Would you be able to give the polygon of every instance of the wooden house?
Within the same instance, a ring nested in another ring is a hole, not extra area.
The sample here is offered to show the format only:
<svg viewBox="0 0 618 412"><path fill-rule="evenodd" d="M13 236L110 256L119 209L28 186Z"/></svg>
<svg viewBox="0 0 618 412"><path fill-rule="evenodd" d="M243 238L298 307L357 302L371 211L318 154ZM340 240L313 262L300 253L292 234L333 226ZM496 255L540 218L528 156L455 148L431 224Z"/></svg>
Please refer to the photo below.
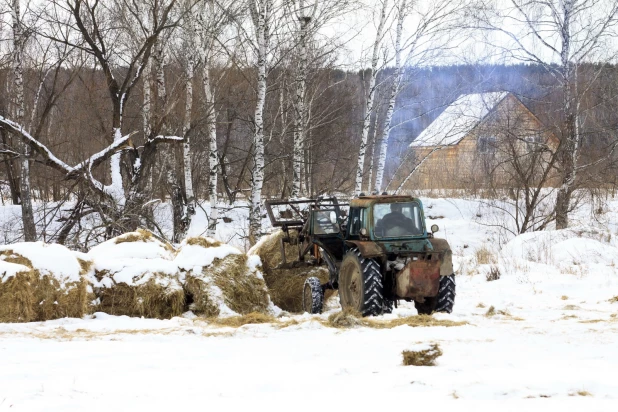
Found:
<svg viewBox="0 0 618 412"><path fill-rule="evenodd" d="M444 109L430 125L410 144L408 155L392 184L398 185L405 181L402 189L445 189L497 187L511 187L521 185L523 179L536 179L543 175L543 170L549 170L549 161L559 141L516 96L506 91L463 95ZM546 184L551 184L552 178L548 178Z"/></svg>

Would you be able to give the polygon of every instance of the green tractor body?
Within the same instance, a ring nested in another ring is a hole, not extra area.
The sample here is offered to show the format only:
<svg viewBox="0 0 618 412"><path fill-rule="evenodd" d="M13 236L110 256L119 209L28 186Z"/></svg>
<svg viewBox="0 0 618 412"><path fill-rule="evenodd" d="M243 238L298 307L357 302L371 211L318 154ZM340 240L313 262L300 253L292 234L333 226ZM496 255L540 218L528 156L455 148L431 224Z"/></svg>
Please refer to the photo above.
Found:
<svg viewBox="0 0 618 412"><path fill-rule="evenodd" d="M435 226L432 232L427 231L422 203L420 199L409 196L392 196L386 195L364 196L360 195L347 205L340 204L336 198L287 202L266 202L267 209L273 225L281 227L286 234L281 242L299 244L299 256L295 262L287 263L284 256L284 264L326 264L329 268L330 282L321 285L321 289L338 289L342 307L354 309L365 315L376 315L390 311L399 300L414 301L419 313L429 313L440 310L450 312L454 302L454 281L451 249L446 240L434 238ZM297 216L286 220L275 218L273 206L291 205ZM306 284L310 291L305 290L304 301L311 297L320 298L314 279ZM315 312L315 302L306 302L305 306L309 312ZM290 235L290 229L297 233L296 237ZM346 214L345 206L350 206Z"/></svg>

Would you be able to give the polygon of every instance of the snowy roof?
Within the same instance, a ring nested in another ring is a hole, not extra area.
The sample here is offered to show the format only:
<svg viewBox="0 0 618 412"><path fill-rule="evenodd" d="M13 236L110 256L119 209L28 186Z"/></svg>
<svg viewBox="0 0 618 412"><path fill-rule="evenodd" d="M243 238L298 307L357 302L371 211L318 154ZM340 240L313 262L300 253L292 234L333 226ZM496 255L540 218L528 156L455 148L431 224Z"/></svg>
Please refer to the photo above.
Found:
<svg viewBox="0 0 618 412"><path fill-rule="evenodd" d="M445 109L409 146L414 147L448 145L452 145L456 144L486 116L509 92L492 92L490 93L470 94L462 95Z"/></svg>

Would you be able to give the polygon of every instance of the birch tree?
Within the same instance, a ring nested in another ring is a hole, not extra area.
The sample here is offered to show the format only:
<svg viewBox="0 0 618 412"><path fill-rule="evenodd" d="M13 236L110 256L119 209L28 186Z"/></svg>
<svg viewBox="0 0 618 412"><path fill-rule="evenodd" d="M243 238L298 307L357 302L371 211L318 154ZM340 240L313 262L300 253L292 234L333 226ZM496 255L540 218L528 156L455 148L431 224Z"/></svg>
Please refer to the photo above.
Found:
<svg viewBox="0 0 618 412"><path fill-rule="evenodd" d="M25 36L20 5L20 0L12 0L11 8L13 43L12 72L13 72L14 118L18 124L24 125L25 116L24 78L23 73L23 57L25 45ZM24 241L35 241L37 236L32 203L30 177L30 166L29 162L30 154L30 147L22 141L20 145L19 172L19 188L22 217Z"/></svg>
<svg viewBox="0 0 618 412"><path fill-rule="evenodd" d="M296 71L294 105L294 131L293 154L293 171L291 197L299 197L301 193L301 167L303 163L304 157L305 109L305 100L307 76L308 43L310 35L311 24L317 9L317 0L311 5L306 6L305 0L299 0L295 11L295 15L298 22L298 40L296 46L299 50L298 55L298 61Z"/></svg>
<svg viewBox="0 0 618 412"><path fill-rule="evenodd" d="M255 244L261 230L261 220L262 216L261 199L264 180L264 168L265 164L264 153L264 119L263 119L267 88L267 66L270 47L274 3L273 0L249 0L249 6L254 33L254 50L256 57L257 80L256 91L257 96L254 115L253 156L253 166L251 172L251 183L249 225L249 240L251 244Z"/></svg>
<svg viewBox="0 0 618 412"><path fill-rule="evenodd" d="M222 47L227 50L226 42L223 36L223 31L233 19L238 17L241 5L235 4L231 1L217 2L204 2L199 5L195 16L197 26L196 31L198 43L195 50L198 50L202 76L202 85L204 96L203 108L205 112L206 128L206 134L208 138L208 196L210 211L208 218L207 236L214 237L216 233L219 212L218 199L218 183L220 163L217 139L217 112L215 102L216 86L212 80L211 72L213 68L214 60Z"/></svg>
<svg viewBox="0 0 618 412"><path fill-rule="evenodd" d="M464 3L460 1L448 0L437 0L428 4L412 0L399 0L395 5L397 12L397 19L394 44L394 72L390 89L390 94L382 131L380 150L376 173L375 191L382 191L390 134L393 128L391 124L396 107L397 97L402 87L404 68L409 72L409 76L413 76L417 67L434 64L448 53L449 49L455 49L466 37L462 32L458 15ZM407 19L406 29L404 34L404 23Z"/></svg>
<svg viewBox="0 0 618 412"><path fill-rule="evenodd" d="M190 9L186 11L183 32L184 36L183 47L186 51L185 84L186 97L182 136L184 137L182 154L183 160L183 174L185 201L181 218L183 223L182 231L179 235L180 239L185 238L191 223L192 217L195 213L195 195L193 189L193 185L191 155L191 124L193 113L193 85L195 74L195 68L199 58L198 50L197 50L199 43L196 22L191 9L191 3L184 5Z"/></svg>
<svg viewBox="0 0 618 412"><path fill-rule="evenodd" d="M371 66L369 76L369 81L365 103L365 109L359 154L358 156L355 189L355 194L361 193L364 174L365 153L367 146L369 132L371 125L371 116L374 109L374 97L376 90L376 80L378 72L378 66L380 62L379 53L383 38L386 24L389 13L388 0L382 0L379 15L379 20L375 39L372 48Z"/></svg>
<svg viewBox="0 0 618 412"><path fill-rule="evenodd" d="M384 171L388 146L388 140L390 132L390 126L393 114L397 96L400 86L402 74L401 53L401 43L403 28L403 23L407 13L407 7L406 0L403 0L396 5L397 9L397 13L396 36L394 50L395 48L395 70L391 87L389 100L384 123L376 174L374 190L380 193L382 186ZM374 144L378 143L376 138ZM377 136L377 129L374 134ZM371 178L369 184L371 186Z"/></svg>
<svg viewBox="0 0 618 412"><path fill-rule="evenodd" d="M556 196L555 213L556 228L561 229L569 226L568 214L572 207L572 196L577 186L578 173L586 166L579 163L582 141L582 127L585 121L585 109L582 104L592 85L605 68L603 64L599 65L590 72L583 69L586 63L613 61L616 55L615 39L618 25L618 3L612 0L508 0L509 8L497 3L477 4L475 15L481 29L496 34L488 43L502 50L506 58L540 65L552 76L562 97L562 104L555 129L560 138L560 143L554 154L558 157L561 177Z"/></svg>

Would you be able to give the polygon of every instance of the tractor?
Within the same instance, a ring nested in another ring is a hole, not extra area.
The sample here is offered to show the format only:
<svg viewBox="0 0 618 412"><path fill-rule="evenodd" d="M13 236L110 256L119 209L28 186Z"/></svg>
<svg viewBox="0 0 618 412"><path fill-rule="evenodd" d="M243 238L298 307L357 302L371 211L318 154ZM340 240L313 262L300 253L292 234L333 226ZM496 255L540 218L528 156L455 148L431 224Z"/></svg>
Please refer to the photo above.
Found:
<svg viewBox="0 0 618 412"><path fill-rule="evenodd" d="M349 204L341 203L334 197L322 197L315 199L284 201L266 201L265 206L273 227L280 227L284 234L281 240L282 266L317 265L327 265L330 279L323 284L317 277L307 277L303 290L303 308L310 313L321 313L326 289L338 289L341 307L355 310L364 316L373 316L391 312L400 300L413 301L419 314L430 314L434 312L452 312L455 295L455 282L452 260L452 252L446 240L434 238L439 226L434 225L427 231L421 199L400 195L360 195L351 200ZM299 254L289 263L285 254L285 243L298 245Z"/></svg>

